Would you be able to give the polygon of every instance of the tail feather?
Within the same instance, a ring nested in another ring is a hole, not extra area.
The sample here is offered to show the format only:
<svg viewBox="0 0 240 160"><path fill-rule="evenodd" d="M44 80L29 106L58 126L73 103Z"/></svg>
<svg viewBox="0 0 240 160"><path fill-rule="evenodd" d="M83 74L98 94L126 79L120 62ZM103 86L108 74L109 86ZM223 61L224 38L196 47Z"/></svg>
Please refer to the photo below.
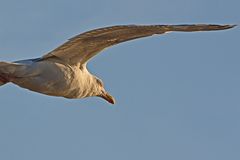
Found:
<svg viewBox="0 0 240 160"><path fill-rule="evenodd" d="M0 86L4 85L4 84L8 83L8 82L5 77L4 74L5 66L6 68L7 64L6 62L0 62Z"/></svg>
<svg viewBox="0 0 240 160"><path fill-rule="evenodd" d="M5 78L0 76L0 86L1 86L9 82L10 81L6 81Z"/></svg>
<svg viewBox="0 0 240 160"><path fill-rule="evenodd" d="M16 70L16 64L7 62L0 62L0 86L1 86L9 82L9 81L8 77L12 75Z"/></svg>
<svg viewBox="0 0 240 160"><path fill-rule="evenodd" d="M0 86L1 86L5 84L7 84L1 81L0 82Z"/></svg>

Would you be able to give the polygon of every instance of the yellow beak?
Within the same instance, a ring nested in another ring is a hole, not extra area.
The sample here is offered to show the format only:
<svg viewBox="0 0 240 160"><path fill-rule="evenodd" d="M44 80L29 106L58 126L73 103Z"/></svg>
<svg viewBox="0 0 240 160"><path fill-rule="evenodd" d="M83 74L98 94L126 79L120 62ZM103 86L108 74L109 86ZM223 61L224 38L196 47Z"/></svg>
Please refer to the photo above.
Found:
<svg viewBox="0 0 240 160"><path fill-rule="evenodd" d="M109 93L106 92L101 95L99 96L102 98L109 102L109 103L114 104L115 104L115 100L114 97L109 94Z"/></svg>

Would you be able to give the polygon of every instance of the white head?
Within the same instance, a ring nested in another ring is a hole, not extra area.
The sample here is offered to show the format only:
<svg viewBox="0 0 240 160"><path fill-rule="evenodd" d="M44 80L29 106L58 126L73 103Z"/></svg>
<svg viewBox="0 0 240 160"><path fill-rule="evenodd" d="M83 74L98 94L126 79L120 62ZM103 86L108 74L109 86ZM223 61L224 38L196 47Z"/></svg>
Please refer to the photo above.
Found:
<svg viewBox="0 0 240 160"><path fill-rule="evenodd" d="M115 100L113 96L112 96L105 90L104 85L102 81L96 77L94 77L94 87L95 85L94 89L95 91L93 96L101 97L102 98L109 102L109 103L114 104L115 104Z"/></svg>

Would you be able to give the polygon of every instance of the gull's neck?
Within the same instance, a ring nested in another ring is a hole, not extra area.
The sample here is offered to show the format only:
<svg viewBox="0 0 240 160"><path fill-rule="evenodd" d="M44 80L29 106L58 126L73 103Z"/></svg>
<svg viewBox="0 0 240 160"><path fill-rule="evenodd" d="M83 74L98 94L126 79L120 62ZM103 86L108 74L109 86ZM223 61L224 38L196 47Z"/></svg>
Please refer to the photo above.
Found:
<svg viewBox="0 0 240 160"><path fill-rule="evenodd" d="M95 76L89 72L85 64L81 66L77 66L78 70L78 72L76 72L76 77L75 77L78 82L78 86L80 90L80 94L79 97L84 98L82 97L96 96L98 94L99 88L98 84L96 82L96 76Z"/></svg>

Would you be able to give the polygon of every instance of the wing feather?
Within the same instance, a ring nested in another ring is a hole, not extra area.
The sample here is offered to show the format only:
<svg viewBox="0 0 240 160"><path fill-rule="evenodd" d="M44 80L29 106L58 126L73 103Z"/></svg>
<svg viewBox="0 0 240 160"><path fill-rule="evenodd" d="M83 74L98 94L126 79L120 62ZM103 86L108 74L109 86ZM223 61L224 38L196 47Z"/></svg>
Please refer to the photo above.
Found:
<svg viewBox="0 0 240 160"><path fill-rule="evenodd" d="M199 25L150 25L146 26L140 25L125 25L115 26L97 29L86 32L78 35L70 39L65 43L44 56L43 55L43 59L52 58L56 57L71 65L81 64L85 64L87 61L100 52L104 49L117 44L127 41L139 38L151 36L155 34L163 34L170 31L181 31L185 32L204 31L220 30L227 29L234 27L234 25L209 25L201 24Z"/></svg>

